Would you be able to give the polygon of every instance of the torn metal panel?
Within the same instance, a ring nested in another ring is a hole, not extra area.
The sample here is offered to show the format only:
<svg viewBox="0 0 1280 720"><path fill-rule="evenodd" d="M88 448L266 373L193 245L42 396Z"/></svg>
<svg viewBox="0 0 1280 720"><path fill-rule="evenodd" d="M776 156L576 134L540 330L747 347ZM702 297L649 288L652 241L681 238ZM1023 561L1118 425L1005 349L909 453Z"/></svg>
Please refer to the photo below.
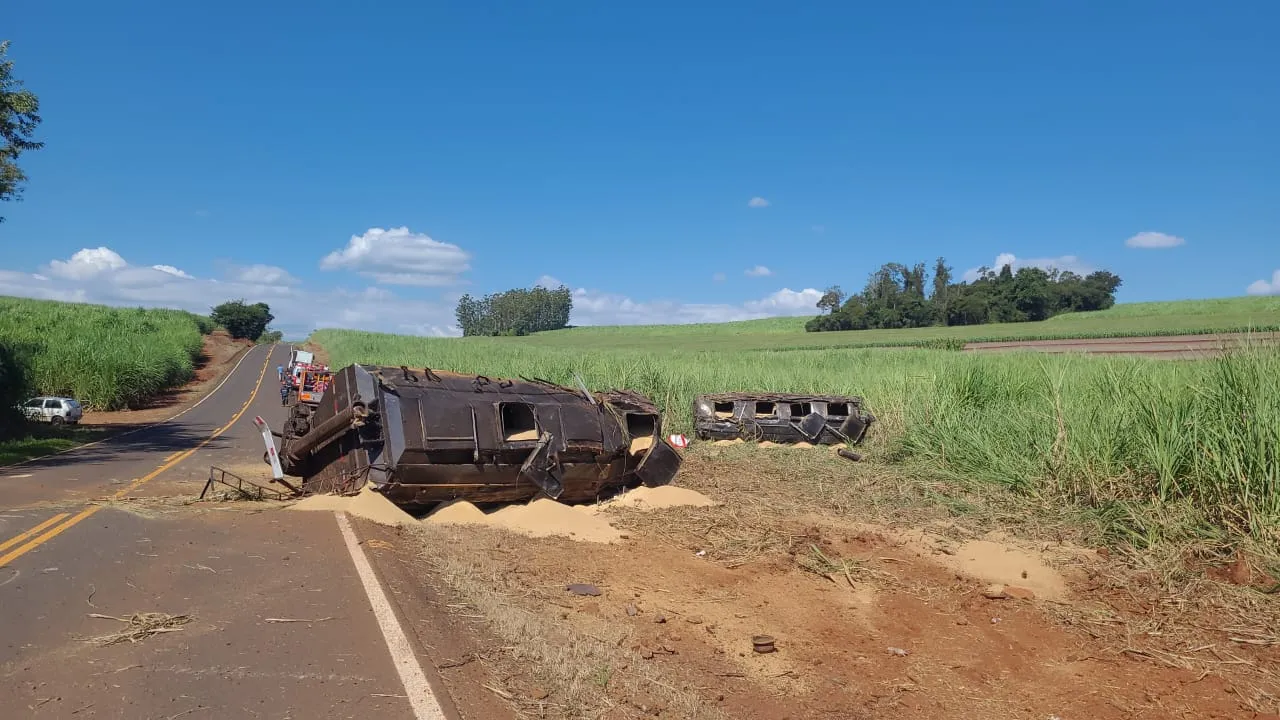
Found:
<svg viewBox="0 0 1280 720"><path fill-rule="evenodd" d="M668 484L679 469L681 457L664 436L660 411L650 399L627 389L594 393L537 379L508 379L402 367L351 365L334 373L333 381L317 406L294 405L284 430L279 455L285 474L302 478L306 493L351 493L368 484L401 506L424 506L455 499L483 502L523 501L541 495L567 502L590 501L616 488Z"/></svg>
<svg viewBox="0 0 1280 720"><path fill-rule="evenodd" d="M816 444L859 443L876 417L865 410L862 398L855 396L838 396L779 393L736 393L700 394L693 403L695 434L697 438L707 440L740 438L751 441L768 441L780 443L808 442Z"/></svg>

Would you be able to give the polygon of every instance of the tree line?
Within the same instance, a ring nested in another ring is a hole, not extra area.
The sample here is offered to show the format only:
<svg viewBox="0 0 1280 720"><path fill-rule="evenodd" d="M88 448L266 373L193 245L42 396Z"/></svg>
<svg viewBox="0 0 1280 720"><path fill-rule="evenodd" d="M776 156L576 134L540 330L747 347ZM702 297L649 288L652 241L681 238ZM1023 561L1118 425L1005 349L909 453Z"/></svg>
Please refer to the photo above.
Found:
<svg viewBox="0 0 1280 720"><path fill-rule="evenodd" d="M458 325L465 336L519 336L541 331L560 329L568 326L572 304L572 293L566 286L562 285L553 290L539 286L531 289L518 288L490 294L478 299L466 294L457 303L455 314Z"/></svg>
<svg viewBox="0 0 1280 720"><path fill-rule="evenodd" d="M1043 320L1061 313L1107 309L1114 305L1116 289L1121 285L1121 277L1102 269L1082 276L1074 272L1025 267L1014 272L1008 263L997 270L983 266L973 281L953 281L951 269L940 256L930 277L924 262L909 266L897 263L887 263L871 274L862 292L848 296L839 286L829 287L816 304L822 313L805 324L807 332L880 328L889 329L949 325L969 325Z"/></svg>
<svg viewBox="0 0 1280 720"><path fill-rule="evenodd" d="M18 200L23 191L23 184L27 177L17 162L23 152L40 149L44 143L33 139L33 133L41 122L38 97L30 91L22 89L24 83L13 75L13 62L7 58L9 40L2 40L0 44L0 201ZM0 215L0 223L5 220Z"/></svg>

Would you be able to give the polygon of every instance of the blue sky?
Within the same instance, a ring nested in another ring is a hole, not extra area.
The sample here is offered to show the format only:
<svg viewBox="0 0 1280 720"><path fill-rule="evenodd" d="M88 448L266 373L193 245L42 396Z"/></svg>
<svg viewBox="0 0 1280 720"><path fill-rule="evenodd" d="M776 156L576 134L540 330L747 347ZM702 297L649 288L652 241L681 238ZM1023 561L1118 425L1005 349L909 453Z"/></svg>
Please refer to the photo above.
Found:
<svg viewBox="0 0 1280 720"><path fill-rule="evenodd" d="M0 204L0 293L205 308L229 295L270 301L281 327L296 334L324 324L449 334L455 298L557 279L575 289L576 323L676 322L811 313L817 291L835 282L856 290L880 263L948 260L957 274L1012 254L1016 263L1109 269L1123 277L1122 302L1280 291L1280 59L1280 5L1266 2L896 3L568 3L536 3L242 3L41 2L8 14L5 31L16 73L41 99L43 149L22 158L30 180L22 202ZM1157 246L1132 248L1125 241L1144 232Z"/></svg>

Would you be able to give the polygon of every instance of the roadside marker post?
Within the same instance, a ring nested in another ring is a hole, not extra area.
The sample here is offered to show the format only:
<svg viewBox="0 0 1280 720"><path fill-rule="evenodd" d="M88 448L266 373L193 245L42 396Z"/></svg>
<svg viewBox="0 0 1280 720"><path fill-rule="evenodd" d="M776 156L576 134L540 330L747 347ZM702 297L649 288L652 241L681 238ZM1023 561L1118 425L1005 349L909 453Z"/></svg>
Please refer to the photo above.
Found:
<svg viewBox="0 0 1280 720"><path fill-rule="evenodd" d="M278 481L283 480L284 474L281 467L271 430L264 420L259 416L255 416L254 423L261 431L267 451L267 455L272 468L272 475L273 479Z"/></svg>

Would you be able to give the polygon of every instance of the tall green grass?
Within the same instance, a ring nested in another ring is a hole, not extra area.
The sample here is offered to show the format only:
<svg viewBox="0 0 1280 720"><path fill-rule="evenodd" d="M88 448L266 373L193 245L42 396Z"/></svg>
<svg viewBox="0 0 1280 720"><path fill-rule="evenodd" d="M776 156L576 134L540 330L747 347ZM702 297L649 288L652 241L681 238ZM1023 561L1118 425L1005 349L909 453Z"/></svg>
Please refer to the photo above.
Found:
<svg viewBox="0 0 1280 720"><path fill-rule="evenodd" d="M690 432L692 400L699 392L768 390L862 395L879 421L869 436L875 457L1000 486L1048 502L1065 503L1114 518L1117 529L1132 533L1181 532L1177 527L1150 528L1157 511L1175 505L1188 510L1204 532L1274 538L1280 525L1280 348L1260 347L1218 360L1181 361L1020 353L972 354L920 349L848 349L718 352L680 347L644 352L623 349L554 347L489 338L433 339L325 329L311 338L329 352L334 367L359 362L434 368L511 377L526 375L568 384L578 372L591 388L628 387L646 393L663 408L672 431Z"/></svg>
<svg viewBox="0 0 1280 720"><path fill-rule="evenodd" d="M804 332L805 318L779 318L712 324L582 327L534 334L526 338L511 338L507 342L581 348L622 348L650 351L678 345L711 350L740 350L763 349L783 350L833 348L960 345L966 342L1178 335L1257 330L1280 330L1280 297L1242 297L1153 303L1120 304L1106 311L1063 314L1042 322L1008 323L984 325L811 333Z"/></svg>
<svg viewBox="0 0 1280 720"><path fill-rule="evenodd" d="M0 297L0 340L21 371L12 375L11 383L24 385L19 392L72 395L92 409L111 410L134 406L164 390L190 380L202 346L202 334L212 331L210 320L185 311L162 309L120 308L84 304Z"/></svg>

